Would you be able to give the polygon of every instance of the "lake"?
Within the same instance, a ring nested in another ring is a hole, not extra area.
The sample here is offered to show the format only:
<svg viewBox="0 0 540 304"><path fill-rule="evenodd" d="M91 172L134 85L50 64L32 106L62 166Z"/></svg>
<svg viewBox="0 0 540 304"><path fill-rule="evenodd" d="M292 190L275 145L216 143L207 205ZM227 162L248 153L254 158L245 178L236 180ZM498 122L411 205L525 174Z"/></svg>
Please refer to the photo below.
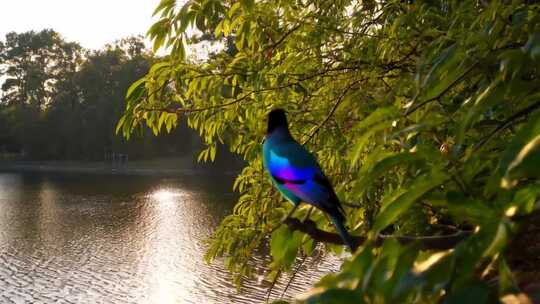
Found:
<svg viewBox="0 0 540 304"><path fill-rule="evenodd" d="M265 301L270 283L264 279L270 256L260 252L253 261L257 276L245 281L239 291L232 283L231 276L219 260L209 265L203 259L207 239L225 215L231 212L236 196L231 190L233 176L201 175L170 178L120 175L27 173L0 173L0 303L259 303ZM306 259L283 296L287 298L306 290L321 276L337 269L337 257L322 256ZM284 276L273 290L271 298L275 299L281 296L289 278Z"/></svg>

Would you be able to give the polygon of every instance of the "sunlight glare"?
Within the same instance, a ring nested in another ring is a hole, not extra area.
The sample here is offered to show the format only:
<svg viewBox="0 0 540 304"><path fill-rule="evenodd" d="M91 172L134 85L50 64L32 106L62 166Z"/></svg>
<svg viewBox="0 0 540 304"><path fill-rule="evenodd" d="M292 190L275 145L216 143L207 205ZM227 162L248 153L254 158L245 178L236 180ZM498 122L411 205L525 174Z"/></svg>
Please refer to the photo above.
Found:
<svg viewBox="0 0 540 304"><path fill-rule="evenodd" d="M187 210L180 204L190 197L190 192L180 188L174 188L162 187L150 192L147 196L150 202L144 210L147 214L143 217L152 219L154 230L146 245L151 249L145 250L144 263L150 267L146 270L147 281L149 285L147 294L152 301L147 303L158 303L168 304L179 303L177 299L188 299L194 297L191 293L195 285L195 277L192 272L185 273L169 271L175 268L175 265L184 265L193 263L191 255L182 253L180 248L185 248L184 240L178 240L178 231L174 228L177 224L178 217L174 214ZM182 222L189 225L190 221ZM183 228L188 229L188 225Z"/></svg>
<svg viewBox="0 0 540 304"><path fill-rule="evenodd" d="M161 189L152 193L151 197L159 201L168 201L174 198L179 196L179 194L174 192L170 190L165 189Z"/></svg>
<svg viewBox="0 0 540 304"><path fill-rule="evenodd" d="M168 208L176 205L178 201L181 197L184 197L188 194L183 191L176 189L172 189L162 188L158 189L150 194L149 197L150 198L164 208L166 207Z"/></svg>

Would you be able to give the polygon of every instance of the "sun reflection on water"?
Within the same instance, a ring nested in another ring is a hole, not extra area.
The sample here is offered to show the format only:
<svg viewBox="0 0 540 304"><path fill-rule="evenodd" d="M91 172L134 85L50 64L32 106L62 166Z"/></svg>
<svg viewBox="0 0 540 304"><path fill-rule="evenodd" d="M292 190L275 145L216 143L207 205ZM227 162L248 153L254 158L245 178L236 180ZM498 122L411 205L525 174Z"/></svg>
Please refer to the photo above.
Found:
<svg viewBox="0 0 540 304"><path fill-rule="evenodd" d="M172 199L182 196L185 193L179 193L179 192L168 189L159 189L151 194L150 196L154 199L161 202L162 201L169 201Z"/></svg>
<svg viewBox="0 0 540 304"><path fill-rule="evenodd" d="M149 303L171 304L180 303L179 299L188 300L191 296L191 289L196 279L192 273L174 271L176 265L195 264L190 255L183 251L190 251L190 238L178 238L179 233L178 229L189 232L191 224L193 225L189 210L191 205L189 200L190 194L182 189L174 188L160 188L148 194L147 214L146 218L152 219L154 226L153 236L148 239L144 259L151 265L147 272L147 279L149 284L148 297ZM183 222L178 222L178 213L182 214Z"/></svg>
<svg viewBox="0 0 540 304"><path fill-rule="evenodd" d="M186 198L190 195L184 191L177 189L161 188L151 193L148 197L151 201L157 202L162 208L170 208L179 203L181 198ZM164 210L159 210L162 211Z"/></svg>

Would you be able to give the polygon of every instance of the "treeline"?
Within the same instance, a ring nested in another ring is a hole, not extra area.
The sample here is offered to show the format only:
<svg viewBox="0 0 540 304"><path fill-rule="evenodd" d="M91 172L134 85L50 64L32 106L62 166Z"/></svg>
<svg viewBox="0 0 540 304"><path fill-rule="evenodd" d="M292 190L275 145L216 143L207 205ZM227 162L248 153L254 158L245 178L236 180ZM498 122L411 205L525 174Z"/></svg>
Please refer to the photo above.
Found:
<svg viewBox="0 0 540 304"><path fill-rule="evenodd" d="M54 30L44 30L39 32L8 33L0 45L0 157L13 157L36 160L102 160L114 153L129 154L130 159L150 158L158 156L167 156L191 153L198 148L197 136L185 126L176 129L170 133L160 137L148 136L135 136L128 141L115 134L115 127L125 107L124 96L129 85L147 73L155 58L145 47L141 37L134 37L123 39L98 50L86 50L76 43L66 41ZM150 132L142 129L141 132Z"/></svg>

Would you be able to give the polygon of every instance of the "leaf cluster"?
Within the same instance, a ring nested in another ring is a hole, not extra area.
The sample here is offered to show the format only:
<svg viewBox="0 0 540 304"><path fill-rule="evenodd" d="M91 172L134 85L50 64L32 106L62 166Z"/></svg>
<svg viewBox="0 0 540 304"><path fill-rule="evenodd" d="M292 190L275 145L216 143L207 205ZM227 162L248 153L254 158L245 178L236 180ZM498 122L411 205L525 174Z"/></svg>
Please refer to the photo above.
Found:
<svg viewBox="0 0 540 304"><path fill-rule="evenodd" d="M199 158L212 160L217 144L225 143L249 163L234 183L241 196L232 214L223 221L211 240L208 258L224 257L229 270L248 276L251 253L269 238L273 258L271 279L282 270L289 270L298 256L311 254L316 243L307 236L278 226L289 205L273 190L261 167L260 144L265 132L265 116L271 108L282 107L288 111L293 136L314 152L343 201L360 203L361 209L346 208L350 233L374 237L380 233L419 235L442 233L440 228L476 231L453 250L445 252L422 251L415 246L403 246L390 239L379 249L370 240L343 263L342 272L322 278L317 287L297 301L308 303L353 303L434 302L459 303L473 293L477 302L487 303L521 288L505 255L520 225L517 219L538 210L540 109L540 6L526 1L391 1L326 1L308 0L286 1L229 1L193 0L177 9L175 1L162 1L156 11L162 18L148 31L156 46L171 46L170 55L154 65L148 74L132 86L127 95L128 106L117 130L128 136L135 126L145 124L156 132L173 127L180 116L199 132L208 147ZM218 40L235 45L196 63L187 59L184 51L191 35L210 33ZM311 217L321 229L333 229L324 216L316 210ZM343 248L328 244L326 248L339 254ZM307 208L299 210L299 217L308 212Z"/></svg>

